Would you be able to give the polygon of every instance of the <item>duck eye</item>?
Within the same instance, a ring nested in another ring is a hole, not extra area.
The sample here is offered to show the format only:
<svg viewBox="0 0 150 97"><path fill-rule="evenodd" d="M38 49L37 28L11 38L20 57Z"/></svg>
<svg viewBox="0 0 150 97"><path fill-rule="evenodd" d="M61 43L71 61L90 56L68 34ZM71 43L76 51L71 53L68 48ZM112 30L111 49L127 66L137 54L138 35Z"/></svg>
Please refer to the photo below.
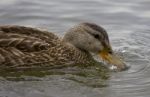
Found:
<svg viewBox="0 0 150 97"><path fill-rule="evenodd" d="M107 53L111 54L114 52L110 51Z"/></svg>
<svg viewBox="0 0 150 97"><path fill-rule="evenodd" d="M96 34L93 36L97 39L99 39L100 38L98 34Z"/></svg>

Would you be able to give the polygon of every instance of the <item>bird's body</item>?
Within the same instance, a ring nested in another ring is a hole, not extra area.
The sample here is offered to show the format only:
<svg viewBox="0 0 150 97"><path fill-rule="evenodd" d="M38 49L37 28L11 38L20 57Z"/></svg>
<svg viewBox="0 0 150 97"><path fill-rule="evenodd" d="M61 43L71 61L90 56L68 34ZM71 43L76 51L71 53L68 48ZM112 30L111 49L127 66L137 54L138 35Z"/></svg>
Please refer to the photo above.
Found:
<svg viewBox="0 0 150 97"><path fill-rule="evenodd" d="M90 62L89 60L90 55L86 54L77 48L72 45L65 42L63 42L63 40L52 33L50 32L39 30L34 28L19 26L0 26L0 64L1 66L10 67L22 67L31 66L29 67L35 66L39 66L44 65L42 66L51 65L56 65L69 64L86 63Z"/></svg>
<svg viewBox="0 0 150 97"><path fill-rule="evenodd" d="M112 49L110 45L107 33L103 28L95 24L91 23L82 23L76 26L75 26L69 30L68 31L62 39L58 37L54 34L50 32L46 31L44 31L33 28L21 26L0 26L0 67L26 67L43 66L58 65L67 64L71 65L72 64L87 64L92 62L93 60L91 53L99 54L102 58L112 64L116 65L120 70L126 67L125 66L121 61L118 61L118 58L114 56Z"/></svg>

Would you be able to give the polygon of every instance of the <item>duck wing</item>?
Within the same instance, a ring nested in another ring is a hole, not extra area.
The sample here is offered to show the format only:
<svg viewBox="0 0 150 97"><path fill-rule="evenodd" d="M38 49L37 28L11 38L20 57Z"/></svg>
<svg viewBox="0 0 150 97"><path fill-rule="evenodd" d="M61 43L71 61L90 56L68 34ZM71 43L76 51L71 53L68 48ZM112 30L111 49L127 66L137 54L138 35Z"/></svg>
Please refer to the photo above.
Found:
<svg viewBox="0 0 150 97"><path fill-rule="evenodd" d="M14 47L18 49L18 50L30 52L28 51L37 51L44 50L49 48L49 46L54 45L54 41L59 39L58 38L58 37L52 33L51 32L43 31L33 28L20 26L0 26L0 47L4 48L5 47Z"/></svg>
<svg viewBox="0 0 150 97"><path fill-rule="evenodd" d="M11 65L19 63L17 64L24 64L24 58L31 57L32 53L36 53L48 50L48 48L52 47L56 45L55 41L59 40L58 39L58 37L52 33L50 32L39 30L34 28L19 26L0 26L0 64L4 64Z"/></svg>

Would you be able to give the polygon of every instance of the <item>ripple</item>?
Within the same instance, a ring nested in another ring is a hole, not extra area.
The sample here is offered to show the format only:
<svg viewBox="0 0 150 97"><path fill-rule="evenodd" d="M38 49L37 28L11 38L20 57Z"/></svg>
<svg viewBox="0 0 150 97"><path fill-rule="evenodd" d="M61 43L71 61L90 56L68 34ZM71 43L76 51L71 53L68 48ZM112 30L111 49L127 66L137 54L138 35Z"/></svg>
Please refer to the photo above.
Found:
<svg viewBox="0 0 150 97"><path fill-rule="evenodd" d="M5 97L5 96L10 97L34 97L32 96L41 97L97 97L101 96L106 97L149 97L150 83L150 49L149 51L150 45L149 43L150 39L150 28L149 30L150 23L149 0L133 0L135 1L127 0L51 0L53 1L47 0L1 0L0 7L1 14L0 15L0 24L15 24L29 26L40 27L45 28L53 32L57 32L60 36L64 35L64 32L72 26L78 23L86 21L94 22L103 26L107 29L113 48L124 60L131 68L126 71L116 73L112 73L111 78L102 84L100 84L101 81L96 69L92 68L89 68L82 70L78 68L66 69L58 70L63 72L54 71L58 73L56 74L47 75L43 77L31 76L24 75L18 80L14 77L9 77L8 79L13 81L9 81L4 78L0 77L0 96Z"/></svg>
<svg viewBox="0 0 150 97"><path fill-rule="evenodd" d="M140 48L144 48L147 49L149 48L149 44L147 45L145 45L146 41L150 41L150 37L149 33L148 33L144 31L136 31L131 34L130 45L129 47L121 50L121 51L125 51L123 53L123 57L125 57L125 62L126 60L128 65L129 63L131 66L131 68L127 71L121 72L113 75L110 81L110 87L106 88L109 90L114 93L120 93L115 95L117 95L117 97L119 97L122 95L128 96L134 97L133 96L141 97L142 95L149 95L149 91L148 90L150 86L150 81L149 83L150 78L149 74L150 66L150 62L147 56L150 56L145 52L146 50ZM119 94L120 96L118 96ZM145 96L147 97L149 96ZM142 51L143 50L145 51Z"/></svg>

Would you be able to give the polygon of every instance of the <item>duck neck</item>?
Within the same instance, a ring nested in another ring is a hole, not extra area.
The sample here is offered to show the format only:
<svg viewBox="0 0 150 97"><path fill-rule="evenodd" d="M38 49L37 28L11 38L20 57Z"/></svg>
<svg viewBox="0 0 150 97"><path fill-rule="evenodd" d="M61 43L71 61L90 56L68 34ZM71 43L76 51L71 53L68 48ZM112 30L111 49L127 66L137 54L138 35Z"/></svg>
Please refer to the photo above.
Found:
<svg viewBox="0 0 150 97"><path fill-rule="evenodd" d="M64 43L68 46L67 47L71 48L69 49L73 51L70 51L73 53L69 55L72 55L70 56L72 60L76 61L75 62L75 63L79 63L80 64L81 63L86 64L91 62L92 60L93 62L93 58L91 54L85 50L81 49L80 49L76 47L72 44L68 42L64 41L62 42L66 42Z"/></svg>

